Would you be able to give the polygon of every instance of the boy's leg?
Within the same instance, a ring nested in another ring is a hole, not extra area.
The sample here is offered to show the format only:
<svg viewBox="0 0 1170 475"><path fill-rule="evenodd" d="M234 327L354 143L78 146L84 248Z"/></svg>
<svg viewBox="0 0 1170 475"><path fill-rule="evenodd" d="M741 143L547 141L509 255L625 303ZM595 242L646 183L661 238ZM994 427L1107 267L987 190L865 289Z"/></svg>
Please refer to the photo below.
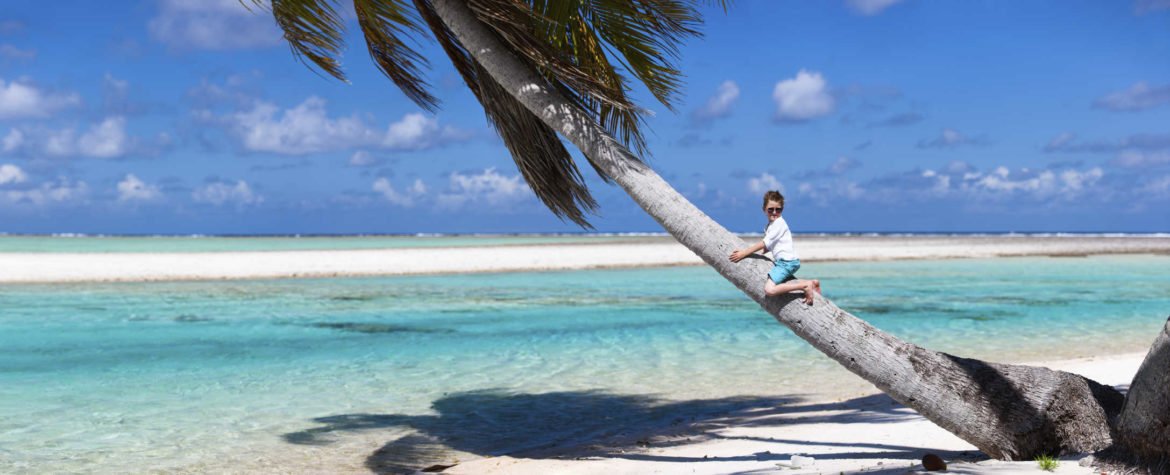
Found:
<svg viewBox="0 0 1170 475"><path fill-rule="evenodd" d="M795 279L780 284L776 284L770 279L766 279L765 292L767 296L775 296L790 292L799 290L805 293L804 300L806 304L813 304L813 292L817 291L814 281L808 281Z"/></svg>

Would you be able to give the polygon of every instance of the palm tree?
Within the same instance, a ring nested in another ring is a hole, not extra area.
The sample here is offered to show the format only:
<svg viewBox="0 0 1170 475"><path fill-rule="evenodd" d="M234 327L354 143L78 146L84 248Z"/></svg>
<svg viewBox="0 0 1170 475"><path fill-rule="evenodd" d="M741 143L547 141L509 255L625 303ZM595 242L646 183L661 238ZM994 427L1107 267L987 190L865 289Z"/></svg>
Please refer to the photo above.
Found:
<svg viewBox="0 0 1170 475"><path fill-rule="evenodd" d="M1030 459L1038 455L1103 451L1121 457L1136 457L1151 467L1170 456L1170 323L1162 331L1127 395L1082 377L1045 368L991 363L932 351L898 339L818 297L813 307L802 305L792 296L765 298L760 278L766 265L757 259L732 263L725 257L744 243L689 202L643 162L642 110L627 97L627 73L632 75L669 109L682 75L672 64L682 40L699 35L698 0L353 0L354 9L373 61L408 97L425 109L434 110L439 105L418 73L428 62L407 44L408 36L429 34L438 41L480 103L534 192L556 216L588 228L587 214L597 206L558 134L576 146L603 180L616 183L675 238L807 342L894 398L993 457L1012 460ZM295 54L341 80L345 78L336 59L343 47L343 24L331 0L271 0L271 11Z"/></svg>

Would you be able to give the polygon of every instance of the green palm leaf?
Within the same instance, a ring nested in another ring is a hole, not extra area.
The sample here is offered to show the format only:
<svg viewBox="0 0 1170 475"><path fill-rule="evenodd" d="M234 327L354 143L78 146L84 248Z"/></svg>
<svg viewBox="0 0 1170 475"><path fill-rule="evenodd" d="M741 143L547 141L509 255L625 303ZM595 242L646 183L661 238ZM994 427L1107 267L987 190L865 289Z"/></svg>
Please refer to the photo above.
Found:
<svg viewBox="0 0 1170 475"><path fill-rule="evenodd" d="M277 24L281 29L296 58L303 62L307 60L335 78L345 81L345 76L336 57L340 55L344 42L342 36L344 29L343 25L332 2L320 0L271 0L270 9ZM253 0L256 5L264 7L264 0Z"/></svg>
<svg viewBox="0 0 1170 475"><path fill-rule="evenodd" d="M661 103L672 111L683 74L674 66L682 40L698 35L699 16L695 6L700 3L728 4L727 0L466 0L473 14L492 31L511 52L541 74L548 84L639 156L648 154L642 128L646 112L632 100L629 75L641 83ZM529 186L555 215L588 228L584 214L597 208L574 161L555 132L485 73L433 12L428 0L413 0L413 14L406 0L354 0L355 12L370 55L380 70L420 107L434 112L438 103L419 73L430 64L405 41L429 28L481 104L491 124L500 135ZM343 47L343 25L332 0L272 0L271 11L297 58L345 81L338 59ZM598 170L604 181L610 179Z"/></svg>
<svg viewBox="0 0 1170 475"><path fill-rule="evenodd" d="M419 67L429 67L426 60L401 39L411 33L419 34L424 31L412 15L413 11L402 0L354 0L354 5L359 25L365 38L370 56L384 74L390 79L414 102L424 109L433 112L437 109L438 100L428 92L426 82L419 77Z"/></svg>
<svg viewBox="0 0 1170 475"><path fill-rule="evenodd" d="M426 0L414 0L422 17L431 28L439 42L468 86L483 106L488 119L505 143L523 177L540 200L558 217L569 220L585 228L591 228L585 217L585 212L594 212L597 207L574 161L554 130L527 109L484 71L440 20Z"/></svg>

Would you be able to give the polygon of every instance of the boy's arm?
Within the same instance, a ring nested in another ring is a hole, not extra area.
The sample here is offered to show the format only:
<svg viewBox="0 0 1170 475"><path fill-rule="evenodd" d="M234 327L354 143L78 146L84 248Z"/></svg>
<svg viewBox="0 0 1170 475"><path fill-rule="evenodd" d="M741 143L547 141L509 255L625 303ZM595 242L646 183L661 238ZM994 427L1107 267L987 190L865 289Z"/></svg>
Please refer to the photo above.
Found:
<svg viewBox="0 0 1170 475"><path fill-rule="evenodd" d="M735 251L731 254L730 259L733 262L738 262L750 255L765 249L764 243L762 240L746 248Z"/></svg>

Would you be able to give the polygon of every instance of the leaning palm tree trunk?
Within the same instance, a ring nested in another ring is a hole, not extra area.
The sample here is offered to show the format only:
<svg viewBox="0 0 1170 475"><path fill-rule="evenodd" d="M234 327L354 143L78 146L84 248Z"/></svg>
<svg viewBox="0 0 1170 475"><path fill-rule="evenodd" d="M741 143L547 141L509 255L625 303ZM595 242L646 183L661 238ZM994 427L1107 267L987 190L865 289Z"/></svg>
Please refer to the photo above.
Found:
<svg viewBox="0 0 1170 475"><path fill-rule="evenodd" d="M811 308L803 305L793 296L766 298L762 290L766 266L761 260L746 260L734 265L726 258L732 251L743 246L742 240L705 215L583 112L546 83L542 77L512 55L461 0L430 0L442 21L493 79L526 107L579 148L597 169L613 180L674 237L807 342L894 398L995 458L1018 460L1042 454L1097 451L1112 444L1111 423L1120 411L1124 397L1115 390L1079 376L1043 368L981 362L923 349L879 330L819 297Z"/></svg>

